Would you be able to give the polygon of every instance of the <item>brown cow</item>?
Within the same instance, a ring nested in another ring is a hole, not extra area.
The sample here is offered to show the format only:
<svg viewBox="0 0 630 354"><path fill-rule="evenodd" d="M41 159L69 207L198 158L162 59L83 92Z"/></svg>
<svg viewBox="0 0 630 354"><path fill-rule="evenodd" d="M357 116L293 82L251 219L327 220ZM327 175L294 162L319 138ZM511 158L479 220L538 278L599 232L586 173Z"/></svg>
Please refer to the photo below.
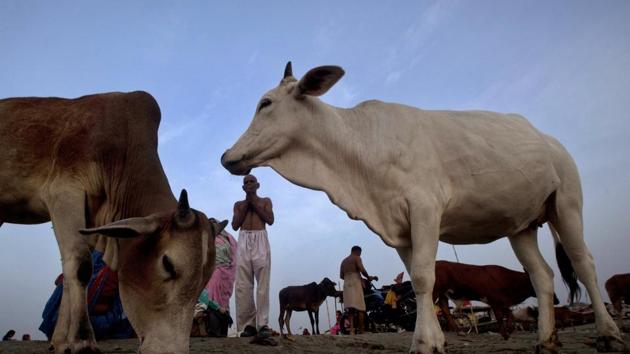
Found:
<svg viewBox="0 0 630 354"><path fill-rule="evenodd" d="M227 223L210 222L204 214L189 207L186 192L182 191L179 202L174 197L157 154L157 134L161 112L153 97L144 92L98 94L74 99L50 98L12 98L0 100L0 223L33 224L52 221L61 254L65 283L58 318L52 340L55 353L98 353L86 306L86 286L92 273L90 250L92 246L104 252L104 259L111 268L118 271L121 300L130 321L141 340L140 353L187 353L194 305L198 295L208 280L214 267L214 237Z"/></svg>
<svg viewBox="0 0 630 354"><path fill-rule="evenodd" d="M568 307L564 306L560 307L555 307L554 312L557 328L562 328L591 323L595 321L594 313L591 311L581 312L575 311Z"/></svg>
<svg viewBox="0 0 630 354"><path fill-rule="evenodd" d="M626 273L624 274L618 274L614 275L605 282L605 287L610 299L616 313L617 318L619 322L619 327L622 327L623 312L622 314L622 303L624 300L626 304L630 305L630 273Z"/></svg>
<svg viewBox="0 0 630 354"><path fill-rule="evenodd" d="M448 300L474 300L486 303L491 307L499 324L501 335L507 340L513 329L510 307L518 304L530 297L537 297L527 272L519 272L495 265L486 265L482 266L444 261L436 261L435 275L435 283L433 293L433 300L437 301L448 322L449 331L457 331L457 326L449 311ZM554 293L554 303L558 304L558 300Z"/></svg>
<svg viewBox="0 0 630 354"><path fill-rule="evenodd" d="M327 296L337 296L336 284L326 277L318 284L314 282L300 286L291 286L283 288L279 293L280 310L280 314L278 318L281 336L283 333L283 328L286 321L288 334L292 335L290 328L290 320L292 311L308 311L313 334L320 334L319 327L319 308ZM316 317L314 322L313 313Z"/></svg>
<svg viewBox="0 0 630 354"><path fill-rule="evenodd" d="M595 321L594 313L592 310L582 311L577 311L565 306L554 307L554 316L557 328L563 329L562 328L591 323ZM539 315L538 308L533 306L528 306L528 307L517 309L511 312L516 320L526 323L535 323Z"/></svg>

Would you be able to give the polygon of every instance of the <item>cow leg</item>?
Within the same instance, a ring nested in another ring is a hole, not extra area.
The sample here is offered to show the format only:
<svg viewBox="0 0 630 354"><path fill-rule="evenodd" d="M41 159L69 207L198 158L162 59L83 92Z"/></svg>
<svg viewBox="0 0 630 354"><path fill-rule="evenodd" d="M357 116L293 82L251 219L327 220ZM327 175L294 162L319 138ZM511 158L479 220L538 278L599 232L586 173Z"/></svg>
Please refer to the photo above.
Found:
<svg viewBox="0 0 630 354"><path fill-rule="evenodd" d="M506 308L505 310L507 315L506 318L507 323L506 324L506 328L508 332L508 335L511 335L514 331L515 330L513 322L513 316L512 312L510 308Z"/></svg>
<svg viewBox="0 0 630 354"><path fill-rule="evenodd" d="M554 308L553 301L554 292L553 283L553 271L545 261L539 250L537 238L537 229L529 228L519 233L508 238L517 258L527 271L536 294L539 306L538 329L538 341L537 345L540 349L554 352L558 350L559 343L555 326Z"/></svg>
<svg viewBox="0 0 630 354"><path fill-rule="evenodd" d="M440 327L434 307L432 296L435 279L435 260L437 251L439 235L439 218L434 216L435 208L412 209L411 216L411 232L412 248L396 248L410 276L416 297L417 309L416 323L410 353L432 353L437 352L444 353L445 339Z"/></svg>
<svg viewBox="0 0 630 354"><path fill-rule="evenodd" d="M453 332L457 332L459 333L457 324L456 323L450 311L447 297L441 294L438 298L438 305L447 321L448 329L449 331Z"/></svg>
<svg viewBox="0 0 630 354"><path fill-rule="evenodd" d="M316 330L318 335L320 334L319 325L319 308L316 308L318 309L314 311L315 319Z"/></svg>
<svg viewBox="0 0 630 354"><path fill-rule="evenodd" d="M311 332L314 336L315 332L314 321L313 315L313 311L309 310L307 310L311 326L312 330Z"/></svg>
<svg viewBox="0 0 630 354"><path fill-rule="evenodd" d="M280 335L283 336L284 319L285 313L285 309L281 304L280 309L280 313L278 319L280 331Z"/></svg>
<svg viewBox="0 0 630 354"><path fill-rule="evenodd" d="M605 286L612 305L615 312L615 317L617 321L618 328L622 329L622 331L626 331L623 324L623 305L622 307L623 295L617 295L615 288L617 287L612 285L606 282Z"/></svg>
<svg viewBox="0 0 630 354"><path fill-rule="evenodd" d="M573 197L559 194L556 198L556 215L550 222L551 228L556 230L561 244L570 260L578 279L585 287L591 300L595 318L596 326L599 336L597 342L597 348L599 352L614 351L622 351L626 348L618 328L605 307L597 283L596 273L593 258L584 241L581 210L577 207Z"/></svg>
<svg viewBox="0 0 630 354"><path fill-rule="evenodd" d="M53 226L60 250L64 277L64 287L59 315L53 336L51 341L56 353L101 353L97 348L93 330L90 323L87 308L86 287L92 275L92 262L88 244L78 230L85 227L84 192L79 189L70 189L61 185L57 190L52 186L50 188L58 193L51 194L45 199L50 213Z"/></svg>
<svg viewBox="0 0 630 354"><path fill-rule="evenodd" d="M292 313L292 309L288 308L286 312L285 323L286 323L287 331L288 335L290 336L292 335L290 327L290 320Z"/></svg>
<svg viewBox="0 0 630 354"><path fill-rule="evenodd" d="M615 312L615 316L619 319L623 318L622 317L622 297L620 296L615 296L609 292L608 292L611 303Z"/></svg>
<svg viewBox="0 0 630 354"><path fill-rule="evenodd" d="M57 347L57 352L67 349L69 349L68 339L68 335L70 323L70 297L69 286L64 282L61 301L58 313L58 317L51 340L51 345L48 351L54 351ZM62 272L63 270L63 262L62 264Z"/></svg>
<svg viewBox="0 0 630 354"><path fill-rule="evenodd" d="M494 313L499 327L499 331L504 340L508 340L510 336L511 330L510 325L511 327L511 322L509 318L510 311L509 308L504 308L498 305L489 305Z"/></svg>
<svg viewBox="0 0 630 354"><path fill-rule="evenodd" d="M621 296L613 297L615 296L609 296L612 304L615 311L615 315L617 319L618 325L619 328L623 328L623 307L622 303L623 297Z"/></svg>

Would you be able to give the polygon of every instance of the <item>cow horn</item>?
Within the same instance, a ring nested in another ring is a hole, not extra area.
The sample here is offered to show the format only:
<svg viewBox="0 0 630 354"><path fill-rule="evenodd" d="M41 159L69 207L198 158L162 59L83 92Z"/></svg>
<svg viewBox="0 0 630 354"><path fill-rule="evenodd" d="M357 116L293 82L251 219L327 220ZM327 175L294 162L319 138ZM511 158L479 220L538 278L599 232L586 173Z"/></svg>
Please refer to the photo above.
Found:
<svg viewBox="0 0 630 354"><path fill-rule="evenodd" d="M187 213L190 208L188 200L187 191L184 189L182 189L178 202L178 210L180 213Z"/></svg>
<svg viewBox="0 0 630 354"><path fill-rule="evenodd" d="M194 215L191 210L189 205L187 193L186 189L182 189L179 199L178 204L176 216L176 222L179 226L183 227L187 227L191 226L194 221Z"/></svg>
<svg viewBox="0 0 630 354"><path fill-rule="evenodd" d="M292 77L293 76L292 69L292 65L291 61L288 61L285 68L284 73L284 78Z"/></svg>

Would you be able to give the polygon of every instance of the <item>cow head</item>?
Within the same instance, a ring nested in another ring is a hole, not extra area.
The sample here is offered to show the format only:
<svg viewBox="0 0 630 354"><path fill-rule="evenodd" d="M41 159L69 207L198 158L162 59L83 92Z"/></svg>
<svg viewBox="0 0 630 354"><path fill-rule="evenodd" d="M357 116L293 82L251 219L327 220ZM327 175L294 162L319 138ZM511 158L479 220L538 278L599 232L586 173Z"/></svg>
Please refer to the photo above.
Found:
<svg viewBox="0 0 630 354"><path fill-rule="evenodd" d="M270 161L279 157L291 147L298 148L306 140L304 136L324 127L322 120L326 115L326 111L329 106L320 101L317 97L322 95L330 89L344 74L343 69L337 66L321 66L310 70L298 81L293 76L290 61L285 68L284 76L279 85L265 94L258 103L254 117L249 127L234 145L222 155L221 164L233 174L242 175L248 174L252 168L269 165Z"/></svg>
<svg viewBox="0 0 630 354"><path fill-rule="evenodd" d="M126 313L141 341L140 353L188 353L194 306L202 289L211 276L215 261L214 239L227 224L227 220L220 223L208 219L204 214L189 207L186 192L183 189L176 210L117 221L100 227L80 230L82 234L98 234L118 238L119 248L118 271L120 295Z"/></svg>
<svg viewBox="0 0 630 354"><path fill-rule="evenodd" d="M319 287L323 292L326 296L336 297L337 295L336 283L330 280L330 279L326 277L319 283Z"/></svg>

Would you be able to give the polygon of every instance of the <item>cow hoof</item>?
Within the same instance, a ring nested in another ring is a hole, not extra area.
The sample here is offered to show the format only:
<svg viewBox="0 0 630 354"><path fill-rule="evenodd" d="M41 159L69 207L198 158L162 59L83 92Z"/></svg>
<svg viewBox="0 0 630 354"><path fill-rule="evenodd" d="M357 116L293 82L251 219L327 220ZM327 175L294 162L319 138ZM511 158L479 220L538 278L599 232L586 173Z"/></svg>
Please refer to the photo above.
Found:
<svg viewBox="0 0 630 354"><path fill-rule="evenodd" d="M559 352L559 347L562 346L558 343L549 343L545 344L539 344L535 346L535 353L538 354L555 354Z"/></svg>
<svg viewBox="0 0 630 354"><path fill-rule="evenodd" d="M623 352L627 350L624 342L614 337L608 336L599 336L596 341L596 348L598 352Z"/></svg>
<svg viewBox="0 0 630 354"><path fill-rule="evenodd" d="M412 345L412 346L409 352L411 354L431 354L436 353L441 354L445 353L444 347L445 348L446 347L446 343L445 342L441 349L440 347L434 346L430 347L426 345Z"/></svg>
<svg viewBox="0 0 630 354"><path fill-rule="evenodd" d="M48 351L49 353L60 354L72 354L72 350L67 345L61 344L52 344L48 347Z"/></svg>
<svg viewBox="0 0 630 354"><path fill-rule="evenodd" d="M97 347L95 342L93 341L88 340L84 340L77 343L75 343L73 349L72 353L75 354L102 354L100 350Z"/></svg>
<svg viewBox="0 0 630 354"><path fill-rule="evenodd" d="M98 348L92 347L87 347L80 349L75 353L78 354L102 354L102 353Z"/></svg>
<svg viewBox="0 0 630 354"><path fill-rule="evenodd" d="M409 353L412 354L432 354L436 353L439 354L443 354L446 352L444 351L439 351L439 349L434 347L432 351L422 351L410 350Z"/></svg>
<svg viewBox="0 0 630 354"><path fill-rule="evenodd" d="M83 345L77 345L71 346L70 344L66 343L51 344L48 348L48 353L63 354L102 354L102 352L97 348L95 343L88 344L87 342Z"/></svg>

